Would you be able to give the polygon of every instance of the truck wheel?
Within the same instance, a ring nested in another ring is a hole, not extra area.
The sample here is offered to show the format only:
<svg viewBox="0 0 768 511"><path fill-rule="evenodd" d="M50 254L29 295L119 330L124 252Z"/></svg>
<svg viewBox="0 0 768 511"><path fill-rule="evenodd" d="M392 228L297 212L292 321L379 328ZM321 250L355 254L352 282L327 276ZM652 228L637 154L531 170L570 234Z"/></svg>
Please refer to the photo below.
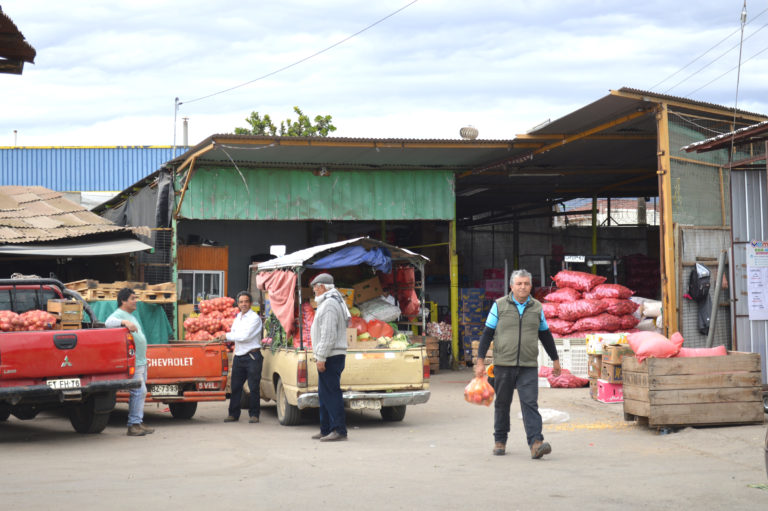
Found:
<svg viewBox="0 0 768 511"><path fill-rule="evenodd" d="M69 412L70 421L75 431L81 434L94 434L99 433L104 430L109 420L109 412L95 412L95 398L90 398L81 404L71 408Z"/></svg>
<svg viewBox="0 0 768 511"><path fill-rule="evenodd" d="M10 410L0 410L0 422L5 421L9 418L10 414Z"/></svg>
<svg viewBox="0 0 768 511"><path fill-rule="evenodd" d="M281 379L278 379L276 390L277 411L277 415L280 425L289 426L297 425L300 421L300 411L297 406L291 405L288 403L284 388Z"/></svg>
<svg viewBox="0 0 768 511"><path fill-rule="evenodd" d="M169 408L172 415L174 419L182 420L186 420L190 419L195 415L197 407L198 402L182 402L180 403L169 403Z"/></svg>
<svg viewBox="0 0 768 511"><path fill-rule="evenodd" d="M406 412L406 405L401 405L397 406L383 407L380 409L380 413L384 421L392 422L401 421L404 419Z"/></svg>

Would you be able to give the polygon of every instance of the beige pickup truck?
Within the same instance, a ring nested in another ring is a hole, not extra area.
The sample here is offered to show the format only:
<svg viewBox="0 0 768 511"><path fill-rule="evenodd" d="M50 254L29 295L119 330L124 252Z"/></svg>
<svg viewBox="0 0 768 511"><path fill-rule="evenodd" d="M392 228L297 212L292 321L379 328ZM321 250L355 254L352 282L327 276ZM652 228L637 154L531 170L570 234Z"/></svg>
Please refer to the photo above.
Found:
<svg viewBox="0 0 768 511"><path fill-rule="evenodd" d="M345 406L350 409L366 409L379 410L384 421L402 421L405 415L407 405L426 403L430 397L429 384L430 369L425 347L416 346L403 350L372 349L347 351L345 368L341 380ZM317 388L318 380L314 354L310 351L291 348L279 348L274 351L266 347L262 349L264 358L261 383L261 398L276 401L278 421L283 425L296 425L300 420L300 409L319 407Z"/></svg>
<svg viewBox="0 0 768 511"><path fill-rule="evenodd" d="M406 349L372 348L361 349L353 347L347 351L345 367L340 380L346 408L379 410L384 421L401 421L405 416L407 406L426 403L430 396L429 383L430 369L425 346L411 343ZM368 264L380 270L382 260L391 264L410 264L421 270L422 277L427 258L413 252L369 238L358 238L330 244L312 247L251 266L251 292L256 296L261 294L257 290L270 290L270 283L264 284L264 279L274 272L283 272L275 280L285 285L286 278L295 275L296 325L302 325L301 306L302 273L308 269L328 271L343 271L343 267L332 261L334 254L341 252L345 257L345 261L354 260L353 255L357 252L361 258L357 266ZM298 327L292 339L279 347L265 346L262 350L264 358L260 389L262 399L276 401L279 422L283 425L296 425L301 419L301 410L318 407L318 375L313 352L305 346L302 329ZM426 319L422 315L421 322L423 328ZM423 277L421 285L423 303ZM264 337L270 334L265 330Z"/></svg>

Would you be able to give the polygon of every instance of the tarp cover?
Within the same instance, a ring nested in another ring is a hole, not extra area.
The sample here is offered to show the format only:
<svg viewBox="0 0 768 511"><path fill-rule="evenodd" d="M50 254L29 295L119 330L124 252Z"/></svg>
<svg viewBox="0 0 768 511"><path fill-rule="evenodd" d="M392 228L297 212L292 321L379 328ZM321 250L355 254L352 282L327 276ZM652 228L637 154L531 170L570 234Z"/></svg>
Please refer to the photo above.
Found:
<svg viewBox="0 0 768 511"><path fill-rule="evenodd" d="M345 247L307 266L311 268L326 269L349 266L353 266L364 263L367 264L384 273L390 273L392 270L392 263L390 254L386 247L374 247L367 251L362 245Z"/></svg>
<svg viewBox="0 0 768 511"><path fill-rule="evenodd" d="M0 253L19 255L36 255L62 257L99 256L121 254L147 250L153 247L134 239L122 239L107 241L85 241L77 243L31 244L0 245Z"/></svg>
<svg viewBox="0 0 768 511"><path fill-rule="evenodd" d="M154 303L146 303L138 301L136 311L132 314L136 315L142 326L148 344L167 344L169 340L173 335L173 330L161 305ZM94 301L89 303L94 312L98 321L103 322L117 309L117 300L108 300L106 301Z"/></svg>

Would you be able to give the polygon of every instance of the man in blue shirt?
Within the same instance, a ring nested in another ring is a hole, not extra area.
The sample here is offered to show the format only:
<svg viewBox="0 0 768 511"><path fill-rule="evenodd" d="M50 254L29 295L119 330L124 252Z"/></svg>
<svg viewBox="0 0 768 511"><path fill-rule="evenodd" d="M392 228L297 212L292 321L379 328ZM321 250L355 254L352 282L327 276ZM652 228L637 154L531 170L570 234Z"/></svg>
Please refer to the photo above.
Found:
<svg viewBox="0 0 768 511"><path fill-rule="evenodd" d="M475 368L476 376L482 377L485 372L484 360L492 340L494 344L494 387L496 394L494 420L494 455L504 455L510 426L510 408L515 388L518 392L526 435L532 458L537 459L551 452L550 444L543 441L541 416L538 410L538 343L539 339L553 363L553 373L556 377L561 371L555 343L544 316L542 304L530 296L532 287L531 274L525 270L518 270L512 273L510 281L510 293L496 301L490 310L478 350L478 358Z"/></svg>

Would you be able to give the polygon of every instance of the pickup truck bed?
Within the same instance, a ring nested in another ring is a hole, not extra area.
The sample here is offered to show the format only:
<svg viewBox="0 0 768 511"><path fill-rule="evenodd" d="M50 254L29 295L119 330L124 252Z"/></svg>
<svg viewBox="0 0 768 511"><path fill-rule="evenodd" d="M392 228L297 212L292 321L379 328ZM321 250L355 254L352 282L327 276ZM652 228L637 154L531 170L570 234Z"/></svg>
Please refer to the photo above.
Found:
<svg viewBox="0 0 768 511"><path fill-rule="evenodd" d="M180 343L147 345L147 361L148 365L147 386L148 392L146 402L160 402L168 404L172 416L177 419L189 419L195 414L198 401L226 401L226 386L228 370L227 345L221 342L188 342ZM117 395L118 402L128 402L128 392L122 392Z"/></svg>

